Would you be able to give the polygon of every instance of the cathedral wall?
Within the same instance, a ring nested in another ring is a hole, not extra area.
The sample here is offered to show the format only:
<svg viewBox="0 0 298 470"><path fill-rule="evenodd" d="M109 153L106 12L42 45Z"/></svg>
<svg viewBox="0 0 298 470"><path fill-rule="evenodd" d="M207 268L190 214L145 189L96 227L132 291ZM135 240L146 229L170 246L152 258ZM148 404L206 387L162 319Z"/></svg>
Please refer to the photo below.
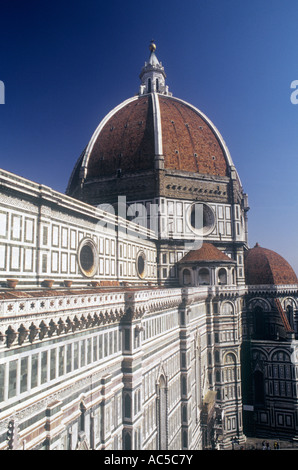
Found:
<svg viewBox="0 0 298 470"><path fill-rule="evenodd" d="M246 394L244 408L246 410L245 419L246 428L249 434L254 433L261 436L264 435L282 438L297 435L297 344L297 340L290 342L282 342L260 341L251 341L249 357L250 366L243 364L250 370L250 386Z"/></svg>
<svg viewBox="0 0 298 470"><path fill-rule="evenodd" d="M159 227L161 238L166 239L172 238L179 239L193 240L194 236L194 231L191 226L190 219L190 207L194 202L203 203L207 203L211 208L214 214L214 227L211 232L204 236L205 240L209 239L213 241L224 241L228 242L235 241L245 241L245 229L240 204L234 205L230 204L210 202L204 198L197 200L187 200L171 198L158 198L160 199L142 200L135 201L128 210L131 214L142 225L157 231ZM150 207L156 208L153 214L159 214L160 225L157 224L154 217L150 218ZM143 214L134 215L139 205L144 206Z"/></svg>
<svg viewBox="0 0 298 470"><path fill-rule="evenodd" d="M177 283L179 279L179 274L177 266L178 261L189 251L200 247L203 241L218 244L222 251L237 262L236 275L238 284L244 284L244 261L243 246L246 242L246 234L244 218L240 204L228 204L211 202L203 203L209 208L212 215L209 228L198 231L194 230L191 224L191 210L195 202L201 203L202 201L185 200L170 198L160 198L148 200L137 201L128 207L128 213L135 217L134 221L156 232L160 237L158 253L158 277L162 283L169 284Z"/></svg>
<svg viewBox="0 0 298 470"><path fill-rule="evenodd" d="M119 277L122 282L156 282L156 248L151 239L155 237L153 233L133 223L117 218L111 214L82 203L46 188L5 172L1 171L3 182L0 193L1 208L0 213L0 280L5 288L7 279L17 279L20 285L41 286L47 278L53 280L57 286L63 286L65 281L71 281L76 284L89 284L92 280L119 283ZM139 273L137 265L140 252L144 258L144 273Z"/></svg>
<svg viewBox="0 0 298 470"><path fill-rule="evenodd" d="M13 419L17 435L13 445L30 449L72 449L89 447L100 449L156 449L166 445L168 449L197 448L201 446L200 403L209 383L206 373L207 361L207 346L204 295L198 304L193 305L191 314L183 314L181 289L163 289L151 291L104 292L96 289L91 292L56 297L36 297L35 302L39 305L44 302L45 312L32 310L17 314L23 299L7 300L2 301L7 315L1 318L0 403L0 449L7 448L7 432L9 424ZM165 430L167 442L161 441L161 429ZM5 309L14 303L13 311ZM64 297L64 304L58 303Z"/></svg>

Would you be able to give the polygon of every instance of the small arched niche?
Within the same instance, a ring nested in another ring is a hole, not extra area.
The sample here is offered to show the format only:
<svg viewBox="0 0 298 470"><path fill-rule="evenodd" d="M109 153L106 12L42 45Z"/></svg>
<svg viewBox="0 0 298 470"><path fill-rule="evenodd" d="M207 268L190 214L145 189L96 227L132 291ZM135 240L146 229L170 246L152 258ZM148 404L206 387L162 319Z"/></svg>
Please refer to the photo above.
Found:
<svg viewBox="0 0 298 470"><path fill-rule="evenodd" d="M209 269L205 268L200 268L198 274L198 281L199 285L210 285L210 273Z"/></svg>
<svg viewBox="0 0 298 470"><path fill-rule="evenodd" d="M183 285L188 286L192 285L191 284L192 279L191 278L191 271L188 269L184 269L183 272Z"/></svg>
<svg viewBox="0 0 298 470"><path fill-rule="evenodd" d="M218 270L217 277L217 281L219 285L226 285L227 283L227 270L225 268L221 268Z"/></svg>

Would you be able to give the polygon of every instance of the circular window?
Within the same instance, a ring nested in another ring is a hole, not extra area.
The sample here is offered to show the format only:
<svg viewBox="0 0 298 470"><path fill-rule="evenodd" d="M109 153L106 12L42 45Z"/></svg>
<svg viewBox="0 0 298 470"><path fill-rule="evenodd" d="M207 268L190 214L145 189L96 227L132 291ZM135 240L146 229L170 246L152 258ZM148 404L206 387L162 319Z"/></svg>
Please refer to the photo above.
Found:
<svg viewBox="0 0 298 470"><path fill-rule="evenodd" d="M146 271L146 257L144 252L140 252L137 254L136 265L137 273L139 277L143 279L145 277Z"/></svg>
<svg viewBox="0 0 298 470"><path fill-rule="evenodd" d="M82 241L82 242L79 248L78 255L78 261L80 269L86 277L93 277L97 270L98 262L98 258L97 249L95 243L90 239L86 239Z"/></svg>
<svg viewBox="0 0 298 470"><path fill-rule="evenodd" d="M210 234L213 230L215 226L215 216L214 212L210 206L204 203L195 203L190 206L188 213L188 222L190 227L192 231L200 235L206 235Z"/></svg>

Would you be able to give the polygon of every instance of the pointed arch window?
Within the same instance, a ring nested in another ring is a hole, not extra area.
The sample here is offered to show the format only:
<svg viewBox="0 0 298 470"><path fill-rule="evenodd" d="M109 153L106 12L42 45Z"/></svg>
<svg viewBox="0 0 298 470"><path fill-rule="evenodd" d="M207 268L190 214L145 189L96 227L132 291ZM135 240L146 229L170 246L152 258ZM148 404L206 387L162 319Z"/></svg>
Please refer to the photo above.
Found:
<svg viewBox="0 0 298 470"><path fill-rule="evenodd" d="M124 433L124 440L123 438L124 444L124 450L131 450L132 446L131 440L131 436L130 432L129 432L125 430Z"/></svg>
<svg viewBox="0 0 298 470"><path fill-rule="evenodd" d="M80 431L85 431L85 425L86 411L86 407L84 403L82 401L80 404L80 413L81 411L80 420Z"/></svg>
<svg viewBox="0 0 298 470"><path fill-rule="evenodd" d="M289 304L286 308L286 313L288 321L292 329L293 327L294 329L293 313L293 307L290 305Z"/></svg>
<svg viewBox="0 0 298 470"><path fill-rule="evenodd" d="M201 349L199 337L196 342L195 349L195 374L196 392L195 396L196 402L196 416L198 420L198 409L201 404L202 397L202 393L201 372L202 368L201 361Z"/></svg>
<svg viewBox="0 0 298 470"><path fill-rule="evenodd" d="M165 377L162 374L157 385L157 399L158 421L158 436L159 450L167 450L167 390Z"/></svg>
<svg viewBox="0 0 298 470"><path fill-rule="evenodd" d="M132 404L131 396L128 394L126 394L124 400L124 414L125 418L131 418Z"/></svg>
<svg viewBox="0 0 298 470"><path fill-rule="evenodd" d="M264 383L264 376L262 372L260 371L255 371L254 374L253 378L254 388L254 398L255 404L262 405L265 403Z"/></svg>
<svg viewBox="0 0 298 470"><path fill-rule="evenodd" d="M253 315L254 325L254 339L265 339L265 314L262 308L258 306L254 309Z"/></svg>

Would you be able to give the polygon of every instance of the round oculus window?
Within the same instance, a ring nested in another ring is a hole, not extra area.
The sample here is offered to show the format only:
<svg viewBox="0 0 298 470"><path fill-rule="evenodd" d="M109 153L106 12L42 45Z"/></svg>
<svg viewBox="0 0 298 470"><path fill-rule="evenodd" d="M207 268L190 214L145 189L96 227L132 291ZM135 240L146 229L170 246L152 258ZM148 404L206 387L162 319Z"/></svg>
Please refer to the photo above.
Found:
<svg viewBox="0 0 298 470"><path fill-rule="evenodd" d="M202 236L210 234L214 230L215 224L215 214L212 208L208 205L204 203L194 203L189 207L188 214L188 222L191 230L197 234Z"/></svg>
<svg viewBox="0 0 298 470"><path fill-rule="evenodd" d="M142 279L145 277L146 273L146 257L144 252L140 252L137 254L136 263L136 268L138 276Z"/></svg>
<svg viewBox="0 0 298 470"><path fill-rule="evenodd" d="M98 255L96 246L92 239L84 239L81 243L78 253L78 261L80 269L86 277L93 277L96 273L98 265Z"/></svg>

